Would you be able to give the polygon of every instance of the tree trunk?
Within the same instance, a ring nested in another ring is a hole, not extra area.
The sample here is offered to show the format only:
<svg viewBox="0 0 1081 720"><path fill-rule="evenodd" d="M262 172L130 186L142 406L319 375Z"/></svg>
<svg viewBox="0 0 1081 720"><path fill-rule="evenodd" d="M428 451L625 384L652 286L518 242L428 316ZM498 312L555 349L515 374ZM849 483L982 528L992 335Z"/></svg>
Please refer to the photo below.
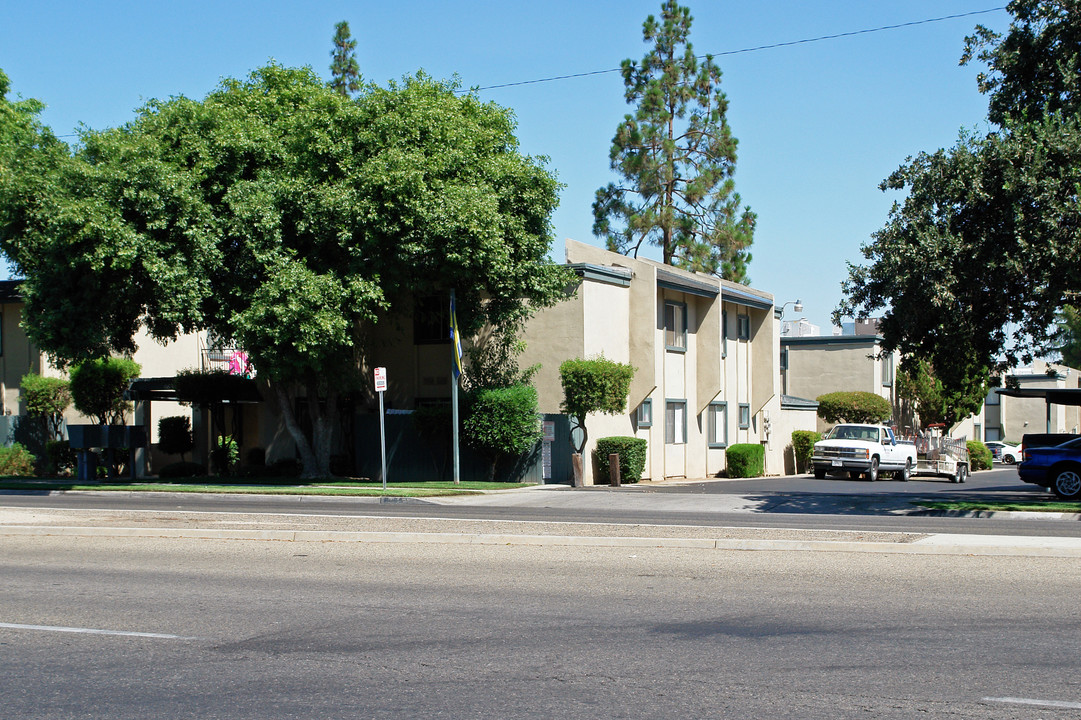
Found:
<svg viewBox="0 0 1081 720"><path fill-rule="evenodd" d="M278 399L283 420L290 435L296 444L301 457L302 467L302 476L306 478L319 477L320 473L317 460L309 440L303 433L296 420L289 395L280 383L274 382L274 389Z"/></svg>

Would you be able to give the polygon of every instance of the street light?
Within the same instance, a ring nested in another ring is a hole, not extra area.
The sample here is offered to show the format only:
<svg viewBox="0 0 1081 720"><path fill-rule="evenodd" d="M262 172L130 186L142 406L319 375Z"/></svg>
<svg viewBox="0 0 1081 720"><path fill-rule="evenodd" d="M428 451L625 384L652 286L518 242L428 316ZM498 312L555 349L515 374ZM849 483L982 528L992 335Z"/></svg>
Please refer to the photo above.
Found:
<svg viewBox="0 0 1081 720"><path fill-rule="evenodd" d="M803 312L803 305L801 299L796 300L783 303L780 309L782 318L784 313L784 309L789 305L793 305L794 310L797 312Z"/></svg>

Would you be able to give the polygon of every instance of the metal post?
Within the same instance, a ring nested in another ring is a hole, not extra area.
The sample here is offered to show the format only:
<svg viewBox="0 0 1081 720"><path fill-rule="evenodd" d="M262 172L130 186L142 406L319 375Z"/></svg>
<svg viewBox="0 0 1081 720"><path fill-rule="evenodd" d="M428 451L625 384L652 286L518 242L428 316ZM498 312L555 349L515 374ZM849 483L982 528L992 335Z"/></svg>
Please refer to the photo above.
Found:
<svg viewBox="0 0 1081 720"><path fill-rule="evenodd" d="M383 492L387 490L387 475L386 452L384 413L384 391L378 391L379 403L380 426L381 446L382 485Z"/></svg>
<svg viewBox="0 0 1081 720"><path fill-rule="evenodd" d="M460 483L459 422L458 391L459 376L457 370L457 358L452 356L452 384L451 393L452 415L453 476L453 481L456 486ZM455 290L450 289L450 306L452 317L455 317ZM460 339L452 336L452 354L456 354Z"/></svg>

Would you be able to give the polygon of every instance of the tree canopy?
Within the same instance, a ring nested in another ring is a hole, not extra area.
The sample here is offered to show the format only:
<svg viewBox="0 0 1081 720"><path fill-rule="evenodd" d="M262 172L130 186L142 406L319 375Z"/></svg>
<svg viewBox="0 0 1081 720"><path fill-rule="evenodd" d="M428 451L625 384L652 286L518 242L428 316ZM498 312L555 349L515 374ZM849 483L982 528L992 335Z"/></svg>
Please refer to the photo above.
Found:
<svg viewBox="0 0 1081 720"><path fill-rule="evenodd" d="M31 113L4 103L30 138L15 150L38 159L47 172L40 183L23 173L4 186L0 245L25 277L26 324L32 340L63 363L133 350L135 331L144 326L154 338L169 339L186 330L209 329L244 346L262 376L270 379L308 475L328 474L337 399L360 386L369 328L388 314L408 308L414 294L457 291L459 327L467 334L489 325L514 331L535 308L557 302L568 279L566 271L549 261L550 215L557 201L557 182L541 160L519 154L511 112L421 73L384 88L369 87L356 100L341 96L309 70L270 65L241 80L227 79L201 102L182 97L150 102L121 128L82 132L79 148L40 159L49 137ZM297 398L307 398L314 434L302 433L291 408Z"/></svg>
<svg viewBox="0 0 1081 720"><path fill-rule="evenodd" d="M891 210L887 224L862 249L867 265L850 265L843 298L833 317L869 317L884 309L879 326L884 338L883 346L929 362L946 390L960 397L975 393L993 372L1030 360L1047 346L1057 311L1081 290L1081 120L1078 89L1081 66L1081 4L1076 0L1014 0L1007 8L1015 17L1005 38L981 27L967 41L962 63L977 58L989 66L980 76L980 89L989 95L988 119L998 127L983 135L964 131L955 147L912 157L880 185L882 189L908 193Z"/></svg>
<svg viewBox="0 0 1081 720"><path fill-rule="evenodd" d="M660 21L651 14L643 25L643 40L653 45L640 63L624 59L622 66L626 100L637 107L633 115L628 114L617 129L610 152L611 166L623 179L598 190L593 206L595 235L605 238L610 250L636 255L645 243L660 246L664 263L690 270L716 274L732 281L748 282L746 271L756 218L733 188L737 143L726 120L728 100L720 88L721 71L710 55L697 59L689 39L693 19L688 8L668 0L662 6Z"/></svg>

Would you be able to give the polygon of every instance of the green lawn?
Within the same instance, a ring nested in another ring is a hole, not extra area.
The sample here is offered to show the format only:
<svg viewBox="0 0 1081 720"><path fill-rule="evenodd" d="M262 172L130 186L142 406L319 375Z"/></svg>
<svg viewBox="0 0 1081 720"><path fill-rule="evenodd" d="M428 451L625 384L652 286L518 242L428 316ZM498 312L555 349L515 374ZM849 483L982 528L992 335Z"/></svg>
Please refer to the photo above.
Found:
<svg viewBox="0 0 1081 720"><path fill-rule="evenodd" d="M986 502L960 501L922 502L916 503L921 507L938 510L973 511L1019 511L1081 513L1081 503L1075 502L1050 501Z"/></svg>
<svg viewBox="0 0 1081 720"><path fill-rule="evenodd" d="M462 482L458 485L448 482L389 483L385 492L381 483L344 478L334 478L306 481L295 478L249 478L226 480L216 477L201 477L170 480L149 480L135 483L126 481L91 483L82 483L68 479L50 479L8 478L0 479L0 490L45 491L75 491L82 490L105 491L184 492L246 494L422 497L478 494L483 491L514 489L528 486L523 484L478 482Z"/></svg>

